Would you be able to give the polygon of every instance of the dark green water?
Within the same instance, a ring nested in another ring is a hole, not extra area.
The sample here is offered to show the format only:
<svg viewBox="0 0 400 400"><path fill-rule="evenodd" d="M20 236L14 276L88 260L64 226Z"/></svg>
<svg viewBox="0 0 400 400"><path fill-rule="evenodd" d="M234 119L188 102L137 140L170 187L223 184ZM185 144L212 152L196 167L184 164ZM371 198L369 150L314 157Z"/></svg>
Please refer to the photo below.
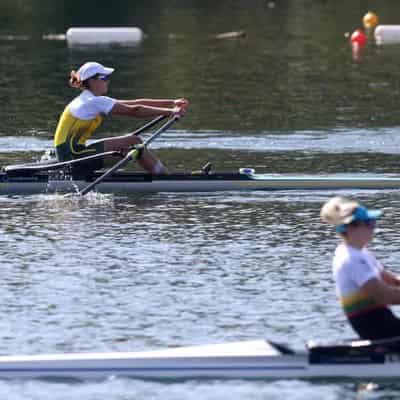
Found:
<svg viewBox="0 0 400 400"><path fill-rule="evenodd" d="M400 6L396 1L378 2L336 1L280 1L275 3L253 0L215 2L177 1L173 2L153 1L115 1L112 6L102 1L82 3L73 1L1 2L0 9L4 22L0 26L0 35L18 35L16 40L0 40L0 50L2 55L1 78L2 117L0 123L0 133L28 135L33 133L51 137L63 106L75 93L65 85L69 71L89 59L112 65L118 70L113 79L110 94L116 97L188 97L192 103L191 111L183 125L185 129L210 129L242 131L316 129L343 127L393 126L398 124L397 106L399 98L398 69L395 60L399 47L377 49L371 37L362 62L353 62L349 44L343 35L359 27L366 9L373 7L384 23L395 23L395 15L400 12ZM148 36L137 48L117 49L68 50L65 42L41 41L42 34L65 33L69 26L126 26L140 26ZM221 40L213 38L216 33L244 30L246 37ZM131 124L114 122L103 129L107 131L122 130ZM17 40L19 35L27 35L32 40Z"/></svg>

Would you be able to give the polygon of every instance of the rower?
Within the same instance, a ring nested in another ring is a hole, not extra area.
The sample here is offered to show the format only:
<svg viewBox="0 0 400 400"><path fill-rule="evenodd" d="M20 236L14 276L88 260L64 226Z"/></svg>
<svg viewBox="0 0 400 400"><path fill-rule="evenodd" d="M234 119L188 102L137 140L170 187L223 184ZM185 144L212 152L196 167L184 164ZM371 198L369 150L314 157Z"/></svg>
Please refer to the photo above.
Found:
<svg viewBox="0 0 400 400"><path fill-rule="evenodd" d="M140 144L141 140L137 136L127 135L99 140L87 145L87 141L98 127L106 115L121 115L144 118L162 115L169 116L176 115L182 117L190 103L185 99L156 99L118 100L104 95L108 90L111 75L114 69L95 62L87 62L76 71L71 71L69 83L71 87L81 90L81 94L70 102L64 110L59 120L54 139L55 148L58 161L66 161L111 151L121 151L123 156L134 146ZM162 174L167 172L163 164L148 150L144 149L138 162L145 170L153 174ZM100 158L89 163L85 161L84 168L90 170L104 168L104 160Z"/></svg>
<svg viewBox="0 0 400 400"><path fill-rule="evenodd" d="M334 226L341 240L336 249L333 260L333 273L336 285L336 290L345 314L355 332L363 339L381 339L400 336L400 320L392 312L388 305L400 304L400 278L385 268L366 247L373 238L376 221L381 215L381 210L369 210L355 201L340 197L334 197L324 204L321 210L321 216L322 220Z"/></svg>

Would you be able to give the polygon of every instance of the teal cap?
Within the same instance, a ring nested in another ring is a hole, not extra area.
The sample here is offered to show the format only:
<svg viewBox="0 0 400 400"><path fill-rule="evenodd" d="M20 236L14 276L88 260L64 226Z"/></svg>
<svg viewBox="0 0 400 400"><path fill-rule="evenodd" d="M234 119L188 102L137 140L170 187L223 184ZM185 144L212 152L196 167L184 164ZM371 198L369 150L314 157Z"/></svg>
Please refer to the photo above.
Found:
<svg viewBox="0 0 400 400"><path fill-rule="evenodd" d="M347 228L347 226L353 222L358 221L369 221L378 219L382 214L382 210L371 210L366 208L362 206L358 206L358 207L354 209L353 213L347 218L345 223L336 226L336 228L335 228L337 232L342 233L346 232Z"/></svg>

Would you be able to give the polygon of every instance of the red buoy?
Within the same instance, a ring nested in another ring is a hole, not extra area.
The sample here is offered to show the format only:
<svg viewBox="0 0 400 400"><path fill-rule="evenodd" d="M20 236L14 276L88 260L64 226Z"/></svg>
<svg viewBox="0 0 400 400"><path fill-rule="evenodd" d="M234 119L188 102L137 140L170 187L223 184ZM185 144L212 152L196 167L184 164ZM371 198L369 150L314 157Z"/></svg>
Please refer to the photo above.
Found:
<svg viewBox="0 0 400 400"><path fill-rule="evenodd" d="M364 32L360 29L356 29L352 34L350 38L350 41L352 45L356 44L360 47L364 47L367 42L367 37Z"/></svg>

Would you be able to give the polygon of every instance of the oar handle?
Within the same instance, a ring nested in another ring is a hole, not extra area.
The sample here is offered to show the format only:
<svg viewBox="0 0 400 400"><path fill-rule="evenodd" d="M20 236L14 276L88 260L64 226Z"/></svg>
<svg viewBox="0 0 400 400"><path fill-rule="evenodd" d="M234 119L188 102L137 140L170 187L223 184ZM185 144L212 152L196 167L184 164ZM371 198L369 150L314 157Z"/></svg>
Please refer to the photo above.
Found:
<svg viewBox="0 0 400 400"><path fill-rule="evenodd" d="M120 160L112 167L85 188L78 193L83 196L93 189L93 188L107 177L130 161L135 154L139 154L139 149L133 148L124 158ZM175 122L181 117L175 116L172 118L163 125L143 143L144 144L140 146L146 147L153 141L163 132L166 130Z"/></svg>

